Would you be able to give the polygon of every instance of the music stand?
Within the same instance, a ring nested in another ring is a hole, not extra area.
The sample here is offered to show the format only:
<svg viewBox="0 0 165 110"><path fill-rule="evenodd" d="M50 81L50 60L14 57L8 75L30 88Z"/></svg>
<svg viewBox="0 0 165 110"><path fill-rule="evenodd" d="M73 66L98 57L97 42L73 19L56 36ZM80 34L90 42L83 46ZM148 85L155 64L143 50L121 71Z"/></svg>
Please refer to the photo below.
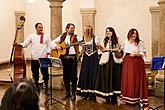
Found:
<svg viewBox="0 0 165 110"><path fill-rule="evenodd" d="M164 76L165 74L165 56L161 56L159 57L153 57L150 69L154 71L155 70L164 70ZM165 107L165 102L164 100L164 105L162 105L155 107L149 107L149 109L154 110L158 110L158 108ZM165 82L164 80L164 84L165 86Z"/></svg>
<svg viewBox="0 0 165 110"><path fill-rule="evenodd" d="M66 105L56 99L52 97L52 68L54 64L60 62L60 59L45 58L39 58L40 66L43 67L50 67L50 76L49 74L50 78L50 98L45 101L44 104L46 108L51 105L55 104L57 102L65 106L66 106ZM59 65L59 67L62 67L61 63L55 65ZM52 102L55 101L54 103ZM53 61L53 65L52 63Z"/></svg>

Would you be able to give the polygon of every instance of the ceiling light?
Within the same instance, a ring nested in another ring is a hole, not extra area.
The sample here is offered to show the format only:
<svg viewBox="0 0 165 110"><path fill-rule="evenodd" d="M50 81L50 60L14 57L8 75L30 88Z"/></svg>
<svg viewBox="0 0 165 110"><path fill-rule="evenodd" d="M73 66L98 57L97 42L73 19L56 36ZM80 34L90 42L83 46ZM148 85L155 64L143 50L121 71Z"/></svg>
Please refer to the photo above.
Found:
<svg viewBox="0 0 165 110"><path fill-rule="evenodd" d="M32 3L36 0L26 0L30 3Z"/></svg>

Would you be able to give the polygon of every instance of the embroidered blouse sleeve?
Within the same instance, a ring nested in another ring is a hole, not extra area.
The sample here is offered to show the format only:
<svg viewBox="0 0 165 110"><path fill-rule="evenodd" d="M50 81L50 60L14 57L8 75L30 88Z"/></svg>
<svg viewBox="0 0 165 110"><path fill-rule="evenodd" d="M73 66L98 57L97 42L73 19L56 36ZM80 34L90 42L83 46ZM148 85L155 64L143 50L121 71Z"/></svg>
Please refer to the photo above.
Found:
<svg viewBox="0 0 165 110"><path fill-rule="evenodd" d="M60 42L61 36L62 35L59 36L53 40L52 39L50 46L51 44L51 49L56 49L54 48L58 45L55 43Z"/></svg>
<svg viewBox="0 0 165 110"><path fill-rule="evenodd" d="M101 38L97 36L96 35L95 40L96 45L99 45L100 43Z"/></svg>
<svg viewBox="0 0 165 110"><path fill-rule="evenodd" d="M78 42L83 40L83 37L82 36L78 36L77 34L77 38Z"/></svg>
<svg viewBox="0 0 165 110"><path fill-rule="evenodd" d="M48 50L48 51L46 52L51 53L51 39L49 35L47 35L47 41L46 42Z"/></svg>
<svg viewBox="0 0 165 110"><path fill-rule="evenodd" d="M125 42L122 42L121 40L120 49L123 50L124 50Z"/></svg>

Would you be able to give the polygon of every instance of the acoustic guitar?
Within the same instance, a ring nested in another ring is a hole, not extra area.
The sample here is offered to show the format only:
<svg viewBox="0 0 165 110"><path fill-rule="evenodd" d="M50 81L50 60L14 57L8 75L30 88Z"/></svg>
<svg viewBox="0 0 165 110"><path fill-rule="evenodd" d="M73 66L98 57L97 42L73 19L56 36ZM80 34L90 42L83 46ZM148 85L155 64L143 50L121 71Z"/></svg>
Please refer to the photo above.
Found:
<svg viewBox="0 0 165 110"><path fill-rule="evenodd" d="M67 48L71 47L71 46L84 44L84 42L82 41L78 41L80 42L76 42L69 45L65 45L67 44L65 42L59 43L56 44L62 48L63 49L59 51L56 49L52 49L51 53L51 57L58 58L62 55L65 55L66 51Z"/></svg>

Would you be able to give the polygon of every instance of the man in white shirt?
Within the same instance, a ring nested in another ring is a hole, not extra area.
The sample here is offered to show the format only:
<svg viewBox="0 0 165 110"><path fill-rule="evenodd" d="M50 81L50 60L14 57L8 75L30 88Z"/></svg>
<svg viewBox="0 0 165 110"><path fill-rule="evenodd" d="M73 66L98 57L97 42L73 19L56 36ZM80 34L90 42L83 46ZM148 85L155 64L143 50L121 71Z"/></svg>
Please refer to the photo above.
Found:
<svg viewBox="0 0 165 110"><path fill-rule="evenodd" d="M79 53L79 47L78 45L74 45L66 49L66 51L65 55L61 55L60 58L62 62L63 68L63 79L65 87L66 93L65 92L65 97L62 99L66 99L70 98L70 96L72 101L76 99L76 95L75 91L76 93L77 79L78 79L77 76L77 56ZM74 34L75 26L74 24L70 23L68 23L66 27L66 32L65 32L61 35L52 41L51 46L54 50L55 49L59 51L64 49L60 46L56 44L58 43L62 43L65 42L65 44L70 45L78 41L78 36ZM70 88L70 82L72 82L72 97L71 97Z"/></svg>
<svg viewBox="0 0 165 110"><path fill-rule="evenodd" d="M36 33L34 33L28 36L26 40L22 43L19 44L22 45L23 48L25 48L29 46L31 43L31 69L33 77L33 78L38 89L39 91L39 83L38 85L39 77L39 67L43 76L43 78L45 85L45 94L48 94L48 82L49 78L48 67L40 67L39 58L43 58L46 57L46 53L49 49L50 44L51 40L49 36L45 33L43 33L43 27L42 23L36 23L35 27L36 31Z"/></svg>

